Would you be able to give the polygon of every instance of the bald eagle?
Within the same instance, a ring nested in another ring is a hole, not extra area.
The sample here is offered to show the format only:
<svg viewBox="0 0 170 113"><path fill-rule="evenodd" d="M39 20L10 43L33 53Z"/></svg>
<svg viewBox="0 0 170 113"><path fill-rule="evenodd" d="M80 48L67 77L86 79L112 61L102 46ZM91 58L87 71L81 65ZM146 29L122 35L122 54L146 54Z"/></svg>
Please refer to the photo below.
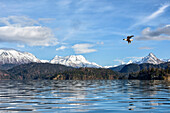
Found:
<svg viewBox="0 0 170 113"><path fill-rule="evenodd" d="M130 43L132 43L130 42L134 40L130 38L134 37L134 35L130 35L132 36L127 36L127 39L123 39L123 40L128 41L128 45Z"/></svg>

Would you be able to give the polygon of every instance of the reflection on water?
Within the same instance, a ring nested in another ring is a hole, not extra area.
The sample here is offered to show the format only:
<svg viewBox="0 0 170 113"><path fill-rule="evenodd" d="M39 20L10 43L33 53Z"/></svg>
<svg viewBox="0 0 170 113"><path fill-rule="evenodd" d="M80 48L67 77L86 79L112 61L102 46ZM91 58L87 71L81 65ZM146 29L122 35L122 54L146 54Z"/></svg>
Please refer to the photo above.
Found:
<svg viewBox="0 0 170 113"><path fill-rule="evenodd" d="M142 111L149 112L170 112L170 83L163 81L142 81L134 80L136 81L130 80L132 81L124 80L105 80L83 81L68 81L0 81L0 113L6 112L10 113L11 112L28 112L32 113L51 112L102 112L126 112L139 111L144 112Z"/></svg>

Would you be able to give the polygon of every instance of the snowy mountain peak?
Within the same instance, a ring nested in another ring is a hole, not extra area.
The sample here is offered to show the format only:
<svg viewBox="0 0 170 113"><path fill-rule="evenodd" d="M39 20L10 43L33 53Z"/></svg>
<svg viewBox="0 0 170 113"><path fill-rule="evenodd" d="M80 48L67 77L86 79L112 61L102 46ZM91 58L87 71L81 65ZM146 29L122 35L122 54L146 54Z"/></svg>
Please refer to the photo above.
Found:
<svg viewBox="0 0 170 113"><path fill-rule="evenodd" d="M33 54L27 52L23 52L12 49L0 49L0 64L21 64L33 62L40 62L40 60L36 58Z"/></svg>
<svg viewBox="0 0 170 113"><path fill-rule="evenodd" d="M82 67L97 67L95 68L103 67L93 62L90 62L86 60L84 56L80 55L72 55L64 57L58 56L57 55L49 62L55 64L60 64L68 66L77 67L75 68Z"/></svg>
<svg viewBox="0 0 170 113"><path fill-rule="evenodd" d="M138 64L145 63L158 64L163 63L163 61L162 61L156 57L153 53L149 53L149 55L141 59L143 60L136 62L134 62Z"/></svg>
<svg viewBox="0 0 170 113"><path fill-rule="evenodd" d="M148 57L158 58L152 53L153 52L149 53Z"/></svg>

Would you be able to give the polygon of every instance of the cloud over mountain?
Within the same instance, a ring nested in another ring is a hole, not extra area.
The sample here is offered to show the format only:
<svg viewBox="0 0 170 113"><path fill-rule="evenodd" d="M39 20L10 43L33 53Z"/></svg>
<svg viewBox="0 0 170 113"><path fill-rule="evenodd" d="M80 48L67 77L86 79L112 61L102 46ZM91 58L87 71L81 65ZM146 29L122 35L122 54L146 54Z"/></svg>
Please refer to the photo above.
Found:
<svg viewBox="0 0 170 113"><path fill-rule="evenodd" d="M60 46L62 47L56 48L56 51L63 50L67 48L66 46Z"/></svg>
<svg viewBox="0 0 170 113"><path fill-rule="evenodd" d="M91 49L91 47L95 46L93 44L89 44L85 43L83 44L76 44L73 46L72 47L74 50L76 54L89 53L97 51L96 49Z"/></svg>

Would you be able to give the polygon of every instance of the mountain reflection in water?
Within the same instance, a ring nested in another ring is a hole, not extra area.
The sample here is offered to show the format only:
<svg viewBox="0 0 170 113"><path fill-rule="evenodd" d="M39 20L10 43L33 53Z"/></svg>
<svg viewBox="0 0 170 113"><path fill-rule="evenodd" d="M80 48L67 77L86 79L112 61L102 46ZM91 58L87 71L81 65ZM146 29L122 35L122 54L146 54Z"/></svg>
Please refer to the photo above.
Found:
<svg viewBox="0 0 170 113"><path fill-rule="evenodd" d="M164 81L149 81L127 80L102 80L80 81L67 80L63 81L51 81L46 80L42 81L0 81L0 113L9 112L7 113L14 112L31 112L29 113L51 112L97 112L95 113L102 112L129 112L133 111L150 112L170 112L170 82Z"/></svg>

